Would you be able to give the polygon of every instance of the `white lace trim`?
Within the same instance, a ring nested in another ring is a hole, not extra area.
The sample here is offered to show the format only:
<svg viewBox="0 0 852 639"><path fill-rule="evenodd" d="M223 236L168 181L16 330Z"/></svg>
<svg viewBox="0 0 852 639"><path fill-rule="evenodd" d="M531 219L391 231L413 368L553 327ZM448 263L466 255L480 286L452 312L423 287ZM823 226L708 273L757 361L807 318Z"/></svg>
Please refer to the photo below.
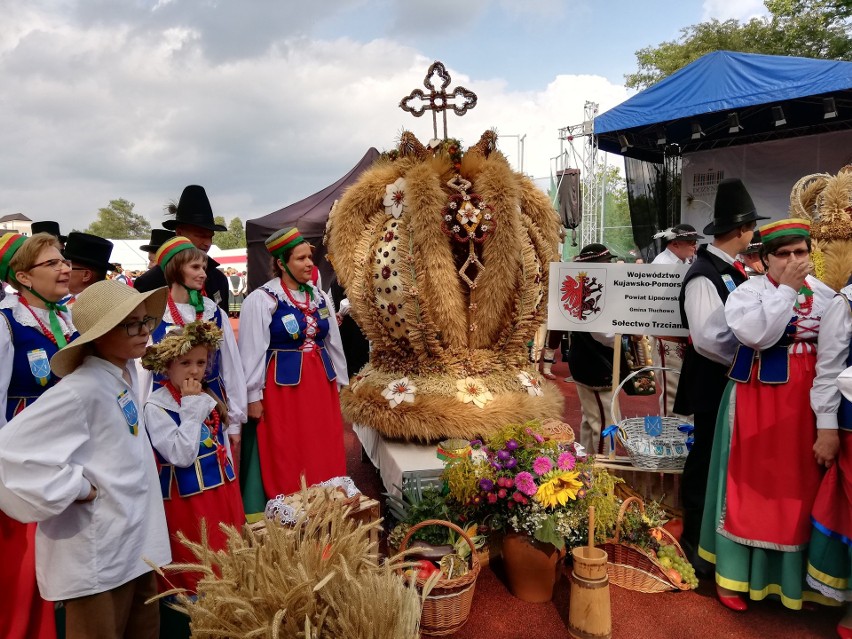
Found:
<svg viewBox="0 0 852 639"><path fill-rule="evenodd" d="M304 509L300 507L298 510L288 503L288 495L279 495L273 499L269 500L266 506L264 514L267 519L271 519L286 525L290 525L295 523L303 513ZM315 484L315 486L335 488L342 488L345 492L348 499L360 493L351 478L347 476L340 476Z"/></svg>
<svg viewBox="0 0 852 639"><path fill-rule="evenodd" d="M196 312L194 307L188 303L180 303L174 302L185 324L196 320ZM201 319L205 321L211 321L213 318L218 306L214 301L207 297L203 297L204 309ZM163 321L169 324L174 324L172 315L168 305L166 305L163 315Z"/></svg>
<svg viewBox="0 0 852 639"><path fill-rule="evenodd" d="M274 294L278 300L293 308L296 308L284 291L280 279L273 279L264 284L263 288ZM313 300L310 307L315 308L318 306L321 293L318 288L311 283L310 285L314 292ZM305 302L307 294L301 291L290 291L292 297L300 302Z"/></svg>
<svg viewBox="0 0 852 639"><path fill-rule="evenodd" d="M11 308L14 319L21 325L33 328L41 331L41 327L33 315L23 304L21 304L17 295L7 295L0 303L0 308ZM66 336L73 334L75 330L69 313L58 312L57 316L59 319L60 326ZM36 307L30 307L49 329L49 311Z"/></svg>

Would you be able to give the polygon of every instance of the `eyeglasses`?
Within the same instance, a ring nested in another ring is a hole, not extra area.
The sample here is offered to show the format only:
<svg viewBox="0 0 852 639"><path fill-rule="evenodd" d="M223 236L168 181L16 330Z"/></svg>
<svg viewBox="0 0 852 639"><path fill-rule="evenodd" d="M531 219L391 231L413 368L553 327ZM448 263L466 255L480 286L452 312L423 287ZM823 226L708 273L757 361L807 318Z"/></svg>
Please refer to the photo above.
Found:
<svg viewBox="0 0 852 639"><path fill-rule="evenodd" d="M781 250L770 253L775 257L781 259L787 259L794 255L798 259L802 259L809 255L810 251L806 249L798 249L794 250Z"/></svg>
<svg viewBox="0 0 852 639"><path fill-rule="evenodd" d="M149 316L144 316L142 320L122 323L116 326L123 327L126 331L128 336L131 337L139 336L142 332L143 326L149 334L158 325L159 321L157 318Z"/></svg>
<svg viewBox="0 0 852 639"><path fill-rule="evenodd" d="M52 269L56 271L61 271L65 267L72 268L72 264L70 260L64 259L60 259L57 258L38 263L31 266L29 270L44 266L50 267Z"/></svg>

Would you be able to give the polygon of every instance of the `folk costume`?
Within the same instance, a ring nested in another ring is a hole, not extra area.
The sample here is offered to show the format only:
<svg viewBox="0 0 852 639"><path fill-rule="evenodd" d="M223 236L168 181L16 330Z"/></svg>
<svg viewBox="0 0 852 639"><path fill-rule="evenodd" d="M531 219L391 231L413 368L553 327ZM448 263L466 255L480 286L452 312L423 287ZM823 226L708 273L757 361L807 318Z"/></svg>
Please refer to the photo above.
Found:
<svg viewBox="0 0 852 639"><path fill-rule="evenodd" d="M173 212L175 218L166 220L162 225L165 229L174 231L179 225L191 225L216 232L226 231L227 227L216 223L209 200L203 187L196 185L190 185L184 188L178 203ZM206 271L205 295L210 298L227 314L229 310L229 290L227 277L220 271L218 262L208 256ZM156 265L137 278L133 286L142 293L167 285L162 267ZM152 235L152 245L154 240Z"/></svg>
<svg viewBox="0 0 852 639"><path fill-rule="evenodd" d="M147 431L155 451L162 495L170 537L172 558L175 563L195 562L195 555L177 539L178 530L193 542L200 542L200 521L206 520L208 547L213 550L225 550L227 537L218 524L224 523L239 529L245 522L242 499L232 460L228 439L225 435L226 417L220 414L216 398L207 392L183 397L171 382L167 381L149 396L144 409ZM143 367L161 374L166 373L170 363L196 346L205 346L213 356L223 336L222 330L210 322L191 322L180 332L171 332L160 342L148 348L142 360ZM187 590L190 595L195 593L200 573L177 572L168 574L166 579L160 581L161 590L177 587Z"/></svg>
<svg viewBox="0 0 852 639"><path fill-rule="evenodd" d="M136 372L130 363L123 369L91 353L91 342L112 330L144 301L149 313L159 315L166 302L165 289L144 295L116 281L98 282L80 295L73 316L81 334L51 359L52 372L63 379L0 430L0 508L19 521L38 522L36 537L36 571L40 593L47 601L65 601L68 636L87 636L89 624L108 624L101 614L86 614L98 606L87 606L93 595L110 598L119 590L123 598L129 588L145 597L147 584L154 584L152 569L146 560L160 566L170 561L167 531L153 454L135 392ZM154 623L140 605L127 621L141 637L146 623ZM95 500L86 501L93 487L98 490Z"/></svg>
<svg viewBox="0 0 852 639"><path fill-rule="evenodd" d="M0 370L0 431L12 419L60 380L50 369L50 358L76 336L70 315L61 303L44 309L30 305L25 298L15 293L6 296L0 303L0 360L4 363ZM0 563L0 582L11 586L11 596L0 597L0 637L55 637L53 606L41 598L37 590L35 567L35 524L17 521L0 512L0 534L2 554L7 560ZM0 235L0 281L9 281L13 276L9 267L11 259L28 238L15 233Z"/></svg>
<svg viewBox="0 0 852 639"><path fill-rule="evenodd" d="M786 608L801 609L803 601L831 603L825 596L805 588L806 552L811 531L810 514L822 476L822 467L816 463L812 450L816 436L816 419L810 397L818 360L817 343L822 318L835 293L815 277L807 276L800 291L778 284L768 275L749 279L732 292L725 305L725 317L740 343L730 371L731 381L722 398L717 421L701 533L699 555L716 565L716 584L731 591L747 593L753 601L777 594ZM761 228L763 243L785 236L808 237L809 225L804 220L781 220Z"/></svg>
<svg viewBox="0 0 852 639"><path fill-rule="evenodd" d="M163 340L165 336L177 327L182 327L193 321L213 322L223 334L221 346L212 356L213 361L204 380L207 385L228 408L228 435L240 435L241 426L246 420L246 388L245 377L233 330L227 316L214 302L197 291L187 289L190 294L190 301L186 303L176 303L170 295L161 323L151 334L151 342L155 344ZM157 252L156 259L159 266L164 270L167 263L180 251L195 247L188 239L178 236L166 241ZM153 389L158 388L166 381L161 375L154 373Z"/></svg>
<svg viewBox="0 0 852 639"><path fill-rule="evenodd" d="M852 339L852 285L847 285L832 300L823 316L818 347L820 355L817 367L817 376L811 393L814 409L817 413L817 427L839 429L840 449L834 464L827 470L820 486L812 512L813 530L809 549L807 582L812 588L837 601L852 602L852 400Z"/></svg>
<svg viewBox="0 0 852 639"><path fill-rule="evenodd" d="M304 474L308 485L346 474L343 428L337 385L348 385L348 375L334 307L329 296L310 283L299 283L299 290L290 290L281 279L273 279L248 295L242 306L239 346L247 381L249 402L263 401L263 414L256 427L256 440L250 428L246 428L242 446L243 494L249 520L263 512L267 500L281 494L292 493L300 487L300 475ZM284 229L267 238L266 245L271 254L282 260L285 251L305 241L296 229Z"/></svg>
<svg viewBox="0 0 852 639"><path fill-rule="evenodd" d="M737 340L728 326L725 316L724 306L730 293L747 279L741 263L714 245L700 245L693 263L684 278L679 297L682 324L690 331L673 411L678 415L693 415L693 444L684 467L681 486L681 496L684 512L684 527L681 542L686 544L689 553L694 554L698 546L717 414L720 401L728 381L727 373L737 348ZM755 205L740 179L730 178L719 183L714 203L714 219L702 232L706 235L721 236L743 225L768 218L757 215Z"/></svg>
<svg viewBox="0 0 852 639"><path fill-rule="evenodd" d="M688 338L677 336L658 336L654 339L653 356L653 365L657 367L673 369L680 373L688 342ZM669 244L674 241L695 242L704 238L690 224L679 224L654 236L664 239L667 247L653 259L652 264L688 264L692 262L680 258L669 248ZM664 370L659 373L658 378L661 382L661 392L665 399L665 415L673 415L674 407L680 376Z"/></svg>

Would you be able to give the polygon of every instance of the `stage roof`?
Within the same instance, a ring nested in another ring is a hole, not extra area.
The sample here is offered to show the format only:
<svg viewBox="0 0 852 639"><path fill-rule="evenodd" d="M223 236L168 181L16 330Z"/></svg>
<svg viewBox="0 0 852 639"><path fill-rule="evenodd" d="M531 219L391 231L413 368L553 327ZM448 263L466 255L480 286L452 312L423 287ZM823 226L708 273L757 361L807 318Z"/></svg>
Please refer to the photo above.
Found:
<svg viewBox="0 0 852 639"><path fill-rule="evenodd" d="M654 162L662 161L664 153L679 154L723 146L750 143L852 128L852 62L717 51L704 56L596 118L593 125L601 150ZM832 98L835 116L825 117L831 110L826 98ZM700 126L701 134L695 136L695 126ZM731 122L730 115L735 114L738 122Z"/></svg>

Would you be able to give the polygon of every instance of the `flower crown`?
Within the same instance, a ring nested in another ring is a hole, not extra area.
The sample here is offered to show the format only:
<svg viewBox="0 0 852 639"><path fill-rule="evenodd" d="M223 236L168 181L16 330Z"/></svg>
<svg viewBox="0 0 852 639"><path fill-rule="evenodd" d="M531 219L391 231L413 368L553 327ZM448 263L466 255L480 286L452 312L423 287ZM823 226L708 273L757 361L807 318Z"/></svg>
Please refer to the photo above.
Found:
<svg viewBox="0 0 852 639"><path fill-rule="evenodd" d="M212 322L206 321L189 322L183 329L177 329L169 333L158 343L147 347L141 361L143 368L158 373L165 373L172 361L184 355L197 346L204 346L209 350L214 351L218 349L223 336L222 330Z"/></svg>

